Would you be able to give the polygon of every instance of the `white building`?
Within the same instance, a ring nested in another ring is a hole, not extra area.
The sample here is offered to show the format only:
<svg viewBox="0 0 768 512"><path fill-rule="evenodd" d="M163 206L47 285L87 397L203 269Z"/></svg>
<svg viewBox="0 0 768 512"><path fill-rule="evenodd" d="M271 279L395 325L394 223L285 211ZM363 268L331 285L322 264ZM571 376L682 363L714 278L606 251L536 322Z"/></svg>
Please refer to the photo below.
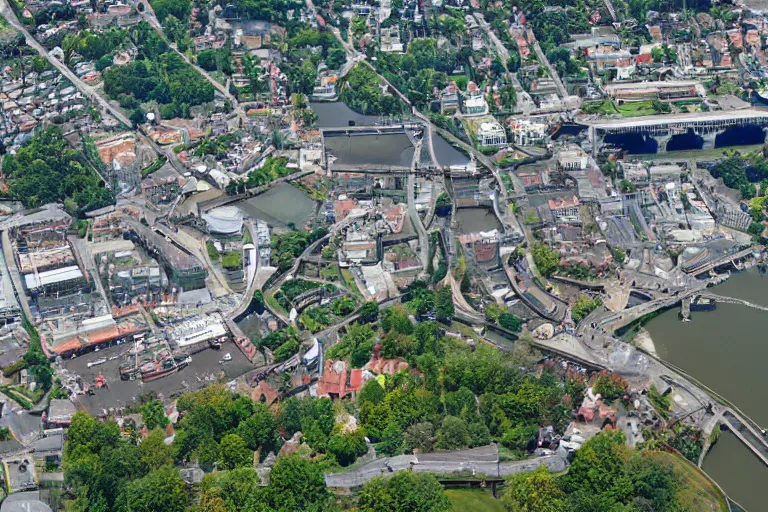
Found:
<svg viewBox="0 0 768 512"><path fill-rule="evenodd" d="M467 87L467 91L463 100L463 113L468 116L476 116L487 115L489 108L482 91L474 82L470 81Z"/></svg>
<svg viewBox="0 0 768 512"><path fill-rule="evenodd" d="M580 203L577 197L573 196L571 199L563 198L549 200L549 207L554 219L558 223L567 223L572 224L581 222L580 212L579 209Z"/></svg>
<svg viewBox="0 0 768 512"><path fill-rule="evenodd" d="M496 146L505 145L507 142L506 133L502 126L495 120L489 120L481 123L477 131L477 141L480 146Z"/></svg>

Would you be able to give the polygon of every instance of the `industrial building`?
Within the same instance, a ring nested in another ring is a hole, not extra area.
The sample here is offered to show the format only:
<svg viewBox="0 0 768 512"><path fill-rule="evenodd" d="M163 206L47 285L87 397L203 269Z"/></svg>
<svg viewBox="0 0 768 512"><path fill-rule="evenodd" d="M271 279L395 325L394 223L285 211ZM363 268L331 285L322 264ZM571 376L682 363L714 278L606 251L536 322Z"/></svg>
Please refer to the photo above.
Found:
<svg viewBox="0 0 768 512"><path fill-rule="evenodd" d="M185 291L199 289L205 287L206 270L197 258L179 248L171 241L133 219L127 219L126 224L129 230L126 235L136 243L140 245L153 257L160 261L164 268L172 285Z"/></svg>
<svg viewBox="0 0 768 512"><path fill-rule="evenodd" d="M76 264L42 272L36 272L24 275L25 284L27 289L33 297L40 296L54 296L59 297L63 295L67 295L79 293L87 293L89 290L88 282L80 269Z"/></svg>

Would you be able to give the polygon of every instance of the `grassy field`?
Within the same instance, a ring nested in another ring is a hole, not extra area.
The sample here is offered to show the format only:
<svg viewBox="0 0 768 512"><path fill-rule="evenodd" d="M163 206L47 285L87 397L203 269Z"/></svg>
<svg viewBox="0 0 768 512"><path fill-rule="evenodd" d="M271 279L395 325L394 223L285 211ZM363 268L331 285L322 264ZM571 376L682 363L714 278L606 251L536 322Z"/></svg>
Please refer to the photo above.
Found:
<svg viewBox="0 0 768 512"><path fill-rule="evenodd" d="M465 512L469 511L476 512L504 512L504 507L501 500L495 499L489 491L474 489L454 489L445 491L452 505L451 512Z"/></svg>
<svg viewBox="0 0 768 512"><path fill-rule="evenodd" d="M653 106L652 102L649 100L647 101L627 102L616 107L619 112L622 115L626 117L637 117L657 114L659 113Z"/></svg>
<svg viewBox="0 0 768 512"><path fill-rule="evenodd" d="M613 101L609 99L593 102L589 102L582 104L581 109L584 112L588 114L595 114L608 115L615 114L619 113Z"/></svg>
<svg viewBox="0 0 768 512"><path fill-rule="evenodd" d="M632 155L632 157L638 160L649 161L660 161L680 159L708 159L724 158L724 151L733 149L743 153L747 153L757 151L762 149L763 145L747 145L743 146L733 146L717 148L709 150L673 151L661 154L656 153L652 154L640 154Z"/></svg>
<svg viewBox="0 0 768 512"><path fill-rule="evenodd" d="M681 456L665 452L648 452L646 456L661 463L672 465L682 481L678 494L681 503L686 510L707 511L718 511L727 512L729 509L724 496L696 466Z"/></svg>

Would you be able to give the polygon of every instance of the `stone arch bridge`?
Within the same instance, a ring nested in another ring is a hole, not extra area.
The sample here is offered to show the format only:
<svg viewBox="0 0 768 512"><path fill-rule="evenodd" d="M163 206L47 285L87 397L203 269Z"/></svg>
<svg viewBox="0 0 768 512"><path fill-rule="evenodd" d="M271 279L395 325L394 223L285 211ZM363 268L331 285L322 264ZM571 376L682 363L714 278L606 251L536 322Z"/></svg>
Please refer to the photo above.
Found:
<svg viewBox="0 0 768 512"><path fill-rule="evenodd" d="M594 151L599 147L606 135L617 134L648 134L658 142L658 153L666 152L667 145L674 136L684 134L691 130L703 139L703 149L710 149L714 148L716 137L727 129L736 126L754 125L763 127L763 131L768 131L768 111L756 108L749 108L738 110L658 115L632 118L598 119L583 117L575 121L579 124L588 127Z"/></svg>

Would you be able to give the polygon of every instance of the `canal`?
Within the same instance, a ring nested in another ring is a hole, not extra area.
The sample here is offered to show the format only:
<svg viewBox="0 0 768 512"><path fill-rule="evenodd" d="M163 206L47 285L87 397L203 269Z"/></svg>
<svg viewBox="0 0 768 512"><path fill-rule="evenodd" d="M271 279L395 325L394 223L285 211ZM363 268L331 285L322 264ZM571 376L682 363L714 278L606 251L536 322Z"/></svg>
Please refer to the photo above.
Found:
<svg viewBox="0 0 768 512"><path fill-rule="evenodd" d="M274 227L285 228L291 223L301 230L309 222L317 207L317 203L291 184L282 183L259 195L238 203L237 206L250 218L261 220Z"/></svg>
<svg viewBox="0 0 768 512"><path fill-rule="evenodd" d="M501 229L502 226L495 214L493 210L489 208L478 207L476 208L462 208L457 210L456 215L456 220L459 226L459 233L464 234L478 233L479 231L488 232L497 229Z"/></svg>
<svg viewBox="0 0 768 512"><path fill-rule="evenodd" d="M768 359L768 342L764 336L766 315L764 311L733 304L719 304L714 312L692 312L692 322L679 321L677 308L667 311L649 322L646 328L650 333L660 357L681 368L729 400L760 425L768 426L768 411L765 400L768 377L765 366ZM705 460L704 468L725 490L735 500L751 512L763 510L768 502L768 486L759 484L768 482L768 469L730 434L724 433ZM768 306L768 296L765 292L768 279L753 268L745 272L734 274L729 280L713 289L714 293Z"/></svg>

